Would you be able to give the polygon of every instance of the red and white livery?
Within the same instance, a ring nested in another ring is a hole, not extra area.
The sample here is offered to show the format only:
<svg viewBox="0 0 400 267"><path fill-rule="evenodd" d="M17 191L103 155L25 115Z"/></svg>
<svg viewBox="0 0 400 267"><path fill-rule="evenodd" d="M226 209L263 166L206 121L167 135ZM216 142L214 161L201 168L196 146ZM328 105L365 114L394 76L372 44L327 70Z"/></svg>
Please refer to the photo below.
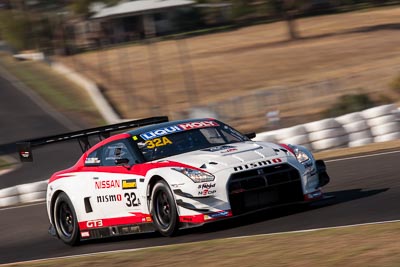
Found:
<svg viewBox="0 0 400 267"><path fill-rule="evenodd" d="M163 235L172 236L178 229L192 227L274 206L317 200L322 197L321 187L330 182L323 161L316 161L305 147L250 141L254 134L244 135L231 127L215 119L199 119L157 123L152 122L166 121L163 116L120 124L121 127L106 126L73 133L67 136L59 134L57 141L78 138L86 149L75 165L68 169L53 174L49 180L47 195L47 204L48 216L51 224L50 231L64 242L73 246L82 240L153 231L158 231ZM146 126L108 137L89 148L88 136L142 125ZM30 147L34 142L20 144L20 153L25 159L31 154Z"/></svg>

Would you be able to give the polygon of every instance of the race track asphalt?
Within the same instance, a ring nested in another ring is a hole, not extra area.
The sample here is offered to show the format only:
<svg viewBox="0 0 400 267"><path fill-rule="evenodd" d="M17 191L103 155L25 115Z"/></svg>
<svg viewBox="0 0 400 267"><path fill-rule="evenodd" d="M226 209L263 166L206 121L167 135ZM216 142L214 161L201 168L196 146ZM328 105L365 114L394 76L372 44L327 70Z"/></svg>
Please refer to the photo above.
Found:
<svg viewBox="0 0 400 267"><path fill-rule="evenodd" d="M10 150L15 152L10 155L17 158L14 143L17 141L39 137L52 135L69 131L65 126L40 107L40 103L36 103L26 94L3 77L0 71L0 123L1 127L0 136L0 155L8 154ZM17 170L11 173L0 176L0 189L15 185L48 179L53 172L69 166L78 159L81 153L78 144L74 145L67 144L63 144L59 146L50 146L34 151L34 162L21 165ZM3 144L9 144L4 147Z"/></svg>
<svg viewBox="0 0 400 267"><path fill-rule="evenodd" d="M47 234L48 220L44 203L29 206L0 210L0 264L21 261L104 251L146 247L214 239L219 238L298 230L400 219L400 200L399 163L400 152L370 157L328 162L328 169L331 176L331 182L324 191L335 197L308 208L291 207L265 211L222 222L213 223L203 227L182 231L178 236L171 238L161 237L157 234L142 234L119 238L84 243L80 246L71 248ZM69 130L64 125L52 117L29 98L0 75L0 144L10 144L20 140L60 133ZM47 179L52 172L71 165L81 154L77 145L57 144L34 152L35 162L21 165L16 171L0 176L0 189L14 185ZM398 237L394 236L394 242Z"/></svg>
<svg viewBox="0 0 400 267"><path fill-rule="evenodd" d="M307 208L291 207L269 210L238 218L209 224L202 227L183 231L178 236L170 238L161 237L157 234L144 234L132 235L127 237L88 242L76 247L69 247L47 234L48 222L44 203L32 206L0 210L1 225L0 234L2 241L0 245L0 263L6 263L62 256L74 255L105 251L147 247L215 239L219 238L260 234L297 230L394 220L400 219L400 181L399 177L400 167L399 163L400 151L388 154L337 161L331 161L326 164L331 177L331 183L325 187L325 192L335 197ZM400 236L393 236L393 240L397 241Z"/></svg>

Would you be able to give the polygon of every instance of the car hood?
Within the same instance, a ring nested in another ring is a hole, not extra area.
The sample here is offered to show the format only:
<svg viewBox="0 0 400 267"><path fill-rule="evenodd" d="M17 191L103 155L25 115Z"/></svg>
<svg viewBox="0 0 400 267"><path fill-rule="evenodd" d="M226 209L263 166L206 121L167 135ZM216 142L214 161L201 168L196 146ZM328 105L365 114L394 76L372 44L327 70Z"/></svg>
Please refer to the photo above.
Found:
<svg viewBox="0 0 400 267"><path fill-rule="evenodd" d="M240 165L249 162L253 162L259 160L267 160L277 158L282 158L287 156L280 146L272 143L260 142L255 142L247 141L249 142L236 143L212 147L169 157L163 160L175 161L195 167L204 169L210 172L214 172L229 167Z"/></svg>

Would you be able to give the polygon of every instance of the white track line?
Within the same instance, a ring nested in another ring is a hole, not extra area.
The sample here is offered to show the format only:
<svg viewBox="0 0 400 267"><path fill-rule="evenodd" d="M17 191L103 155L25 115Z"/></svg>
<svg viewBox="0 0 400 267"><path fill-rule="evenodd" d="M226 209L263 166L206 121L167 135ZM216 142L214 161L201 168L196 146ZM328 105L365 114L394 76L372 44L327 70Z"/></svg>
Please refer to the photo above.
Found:
<svg viewBox="0 0 400 267"><path fill-rule="evenodd" d="M198 243L203 241L193 242L173 244L169 245L140 248L133 249L115 250L99 252L73 255L69 256L57 257L40 259L28 261L15 262L11 263L4 264L4 266L8 265L26 263L31 263L47 261L54 260L58 260L84 257L93 256L116 253L127 252L132 252L149 249L160 248L167 248L173 246L184 244L193 244ZM330 227L309 229L305 230L290 231L273 233L254 235L224 238L214 240L227 240L247 238L254 237L260 237L280 235L289 234L303 233L321 231L321 230L338 229L354 227L360 226L375 225L392 223L396 223L400 222L400 220L389 220L391 221L386 221L367 223L349 225Z"/></svg>
<svg viewBox="0 0 400 267"><path fill-rule="evenodd" d="M343 161L355 159L365 158L379 156L393 154L400 153L399 149L398 151L394 151L378 153L365 155L357 156L342 158L335 159L329 160L325 160L325 162L332 162Z"/></svg>
<svg viewBox="0 0 400 267"><path fill-rule="evenodd" d="M346 225L329 227L315 228L311 229L301 230L282 232L272 233L255 235L243 236L234 237L228 238L226 239L237 239L250 237L257 236L255 237L270 236L288 234L303 233L319 231L324 230L334 229L338 229L354 227L362 226L375 225L391 223L396 223L400 222L400 219L398 220L382 221L378 222L362 223L358 224Z"/></svg>

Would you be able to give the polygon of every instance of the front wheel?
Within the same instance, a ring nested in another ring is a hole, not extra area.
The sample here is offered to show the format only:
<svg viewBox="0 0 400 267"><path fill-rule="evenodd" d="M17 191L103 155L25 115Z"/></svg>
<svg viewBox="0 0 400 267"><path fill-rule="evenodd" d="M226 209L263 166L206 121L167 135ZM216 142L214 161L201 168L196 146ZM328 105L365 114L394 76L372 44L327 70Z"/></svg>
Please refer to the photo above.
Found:
<svg viewBox="0 0 400 267"><path fill-rule="evenodd" d="M79 229L75 211L73 206L68 196L64 193L60 193L57 197L54 205L53 214L55 228L58 235L61 240L65 243L72 246L78 244L80 240L79 235Z"/></svg>
<svg viewBox="0 0 400 267"><path fill-rule="evenodd" d="M158 181L154 187L151 197L151 214L153 218L154 224L156 228L162 235L167 236L171 236L175 234L178 229L179 225L178 215L174 198L170 189L168 185L165 181Z"/></svg>

